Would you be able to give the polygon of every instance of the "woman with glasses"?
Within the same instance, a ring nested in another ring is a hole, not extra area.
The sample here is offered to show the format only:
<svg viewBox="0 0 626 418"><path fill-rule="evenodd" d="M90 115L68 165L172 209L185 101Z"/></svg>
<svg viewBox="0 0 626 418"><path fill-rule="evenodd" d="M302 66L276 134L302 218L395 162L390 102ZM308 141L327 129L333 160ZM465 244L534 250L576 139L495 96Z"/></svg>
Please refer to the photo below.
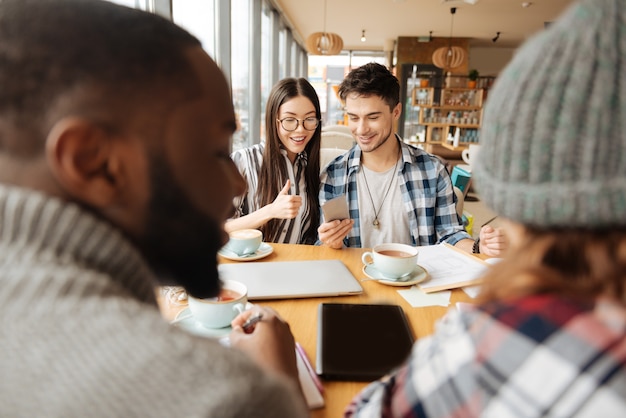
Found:
<svg viewBox="0 0 626 418"><path fill-rule="evenodd" d="M314 244L317 238L317 229L319 222L319 155L321 136L321 114L319 100L315 90L305 78L287 78L278 82L271 91L266 108L266 141L235 152L231 156L248 185L245 194L235 199L235 215L224 225L227 232L248 228L261 229L265 242Z"/></svg>

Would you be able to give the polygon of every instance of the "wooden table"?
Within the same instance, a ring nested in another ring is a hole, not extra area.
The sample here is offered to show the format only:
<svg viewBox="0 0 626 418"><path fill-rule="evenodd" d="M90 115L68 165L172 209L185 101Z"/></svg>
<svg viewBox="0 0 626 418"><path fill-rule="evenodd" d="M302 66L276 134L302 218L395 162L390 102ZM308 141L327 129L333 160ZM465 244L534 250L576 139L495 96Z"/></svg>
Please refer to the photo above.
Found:
<svg viewBox="0 0 626 418"><path fill-rule="evenodd" d="M447 307L436 307L413 308L397 293L398 287L383 285L373 280L361 283L364 291L361 295L350 296L264 301L254 301L255 304L272 307L285 319L289 322L295 339L303 346L314 366L316 351L317 316L318 305L323 302L348 303L390 303L400 305L406 313L416 339L430 335L434 329L434 323L447 312ZM365 277L362 268L361 255L367 249L347 249L335 250L327 247L285 244L271 244L274 249L273 253L259 262L298 260L340 259L358 280ZM326 407L312 411L311 417L340 417L351 400L367 383L359 382L346 382L324 381ZM470 298L461 290L453 290L451 297L451 304L458 302L471 302ZM166 319L172 319L184 306L161 307ZM228 263L234 262L221 258L219 262Z"/></svg>

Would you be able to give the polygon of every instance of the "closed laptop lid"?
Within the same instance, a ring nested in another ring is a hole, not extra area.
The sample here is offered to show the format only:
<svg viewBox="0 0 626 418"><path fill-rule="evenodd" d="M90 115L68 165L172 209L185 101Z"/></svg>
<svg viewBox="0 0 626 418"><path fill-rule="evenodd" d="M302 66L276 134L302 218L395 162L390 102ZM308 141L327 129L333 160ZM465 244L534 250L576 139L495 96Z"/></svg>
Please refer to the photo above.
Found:
<svg viewBox="0 0 626 418"><path fill-rule="evenodd" d="M265 262L255 262L220 264L218 270L221 279L237 280L245 284L248 288L248 299L281 299L349 295L360 294L364 290L346 266L339 260L310 260L308 261Z"/></svg>

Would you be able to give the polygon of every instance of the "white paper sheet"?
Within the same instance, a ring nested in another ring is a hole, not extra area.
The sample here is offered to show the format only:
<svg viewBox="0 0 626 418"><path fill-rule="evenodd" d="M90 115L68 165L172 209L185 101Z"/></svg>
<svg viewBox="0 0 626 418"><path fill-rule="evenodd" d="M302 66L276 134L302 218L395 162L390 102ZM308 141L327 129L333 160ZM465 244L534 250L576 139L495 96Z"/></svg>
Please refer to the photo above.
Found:
<svg viewBox="0 0 626 418"><path fill-rule="evenodd" d="M473 282L481 277L489 266L475 257L455 249L445 244L419 247L418 263L428 271L430 278L418 286L427 293L436 289L447 289L461 287L463 283L474 284Z"/></svg>
<svg viewBox="0 0 626 418"><path fill-rule="evenodd" d="M406 290L398 290L398 293L413 307L440 306L448 306L450 302L451 291L443 291L427 294L416 286L413 286Z"/></svg>
<svg viewBox="0 0 626 418"><path fill-rule="evenodd" d="M478 295L480 293L481 287L480 285L476 285L472 286L467 286L462 288L462 289L470 298L475 299Z"/></svg>

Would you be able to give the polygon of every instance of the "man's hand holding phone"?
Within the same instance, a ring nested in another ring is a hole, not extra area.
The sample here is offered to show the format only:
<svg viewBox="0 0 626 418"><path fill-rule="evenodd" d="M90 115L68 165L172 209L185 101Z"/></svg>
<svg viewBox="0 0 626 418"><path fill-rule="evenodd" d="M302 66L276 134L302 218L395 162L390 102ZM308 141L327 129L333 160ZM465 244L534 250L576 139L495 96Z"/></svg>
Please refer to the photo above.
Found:
<svg viewBox="0 0 626 418"><path fill-rule="evenodd" d="M322 243L333 248L338 249L343 247L343 240L347 235L355 222L350 218L346 196L342 195L328 201L322 205L322 210L324 218L324 222L319 226L318 231L319 238Z"/></svg>

